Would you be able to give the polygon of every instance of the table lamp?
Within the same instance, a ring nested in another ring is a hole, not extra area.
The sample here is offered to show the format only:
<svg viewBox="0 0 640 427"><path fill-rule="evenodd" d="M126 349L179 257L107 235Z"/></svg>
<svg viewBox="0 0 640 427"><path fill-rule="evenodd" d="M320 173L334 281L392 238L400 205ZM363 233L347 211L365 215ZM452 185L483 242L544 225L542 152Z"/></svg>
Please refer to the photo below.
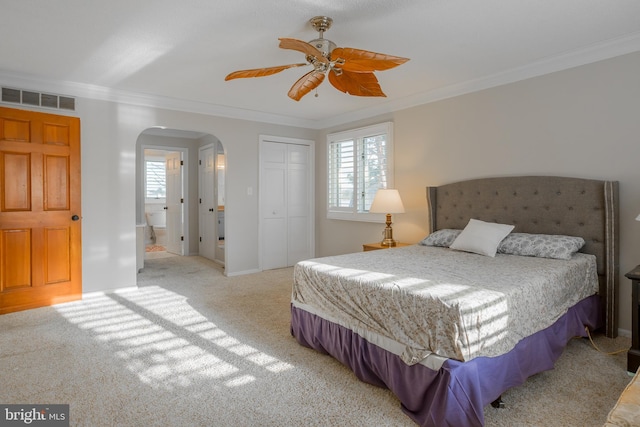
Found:
<svg viewBox="0 0 640 427"><path fill-rule="evenodd" d="M370 213L386 213L386 227L384 231L384 238L381 243L382 246L395 247L397 242L393 239L391 223L391 214L396 213L403 213L405 212L403 204L397 189L379 189L376 194L369 210Z"/></svg>

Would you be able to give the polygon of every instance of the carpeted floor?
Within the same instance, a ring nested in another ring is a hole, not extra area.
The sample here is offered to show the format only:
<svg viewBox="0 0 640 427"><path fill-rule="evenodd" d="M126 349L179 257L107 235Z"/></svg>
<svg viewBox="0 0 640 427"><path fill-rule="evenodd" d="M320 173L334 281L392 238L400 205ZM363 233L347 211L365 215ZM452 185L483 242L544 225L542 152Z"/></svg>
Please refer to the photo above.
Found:
<svg viewBox="0 0 640 427"><path fill-rule="evenodd" d="M69 403L72 426L414 426L402 411L396 398L387 390L364 384L334 359L298 345L289 332L289 308L292 268L242 276L224 277L218 264L199 257L173 257L147 260L138 278L139 288L117 293L88 295L81 301L0 316L0 403ZM486 426L601 426L630 378L625 371L626 354L609 356L594 350L588 340L573 339L553 370L533 376L523 385L508 391L503 397L506 409L485 408ZM629 338L608 339L598 335L595 342L606 351L629 346Z"/></svg>

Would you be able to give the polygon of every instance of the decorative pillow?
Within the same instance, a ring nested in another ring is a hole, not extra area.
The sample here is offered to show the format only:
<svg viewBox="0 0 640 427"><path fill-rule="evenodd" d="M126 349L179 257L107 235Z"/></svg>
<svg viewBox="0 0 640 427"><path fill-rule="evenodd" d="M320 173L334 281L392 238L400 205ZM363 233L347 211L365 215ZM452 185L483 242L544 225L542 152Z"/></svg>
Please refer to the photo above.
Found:
<svg viewBox="0 0 640 427"><path fill-rule="evenodd" d="M506 237L500 244L498 248L498 253L528 256L569 260L573 254L580 250L585 243L584 239L580 237L561 235L529 234L524 233L513 233Z"/></svg>
<svg viewBox="0 0 640 427"><path fill-rule="evenodd" d="M420 245L428 246L449 247L458 236L462 230L452 229L441 229L443 230L438 230L430 234L421 241Z"/></svg>
<svg viewBox="0 0 640 427"><path fill-rule="evenodd" d="M450 246L453 249L495 257L498 246L503 239L513 230L514 226L510 225L492 223L471 219L468 224Z"/></svg>

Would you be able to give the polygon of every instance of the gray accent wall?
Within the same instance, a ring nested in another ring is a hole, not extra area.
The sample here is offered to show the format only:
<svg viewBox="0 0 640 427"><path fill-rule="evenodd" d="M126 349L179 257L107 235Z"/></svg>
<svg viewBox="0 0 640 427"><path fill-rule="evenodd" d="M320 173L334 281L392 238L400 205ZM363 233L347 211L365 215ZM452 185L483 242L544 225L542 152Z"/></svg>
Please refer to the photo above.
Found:
<svg viewBox="0 0 640 427"><path fill-rule="evenodd" d="M640 222L634 220L640 209L640 52L615 58L411 108L324 130L318 140L316 159L317 230L316 255L321 256L362 250L361 244L380 240L384 224L356 223L326 219L326 134L332 132L390 120L394 122L395 182L403 200L406 213L393 216L394 239L404 242L416 243L427 234L429 225L424 187L468 179L495 176L532 175L553 175L619 181L620 213L620 308L619 325L623 333L631 330L631 311L630 307L631 287L624 274L640 262Z"/></svg>

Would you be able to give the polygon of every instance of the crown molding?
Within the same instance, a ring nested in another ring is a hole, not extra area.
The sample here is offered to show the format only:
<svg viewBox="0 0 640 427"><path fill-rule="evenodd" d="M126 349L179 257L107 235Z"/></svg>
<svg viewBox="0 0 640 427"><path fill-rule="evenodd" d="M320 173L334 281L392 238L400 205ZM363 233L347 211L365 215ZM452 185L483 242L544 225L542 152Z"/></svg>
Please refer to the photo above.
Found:
<svg viewBox="0 0 640 427"><path fill-rule="evenodd" d="M0 70L0 86L75 97L140 106L164 109L244 120L306 128L315 128L318 123L314 120L309 120L258 111L218 105L211 103L153 95L113 89L107 87L67 81L53 81L32 76L20 75Z"/></svg>
<svg viewBox="0 0 640 427"><path fill-rule="evenodd" d="M323 129L367 118L474 92L560 71L627 54L640 51L640 32L632 34L539 60L530 64L461 83L423 92L375 106L320 120L311 120L251 110L235 108L208 103L112 89L100 86L66 81L54 81L7 72L0 71L0 85L4 86L83 98L165 109L282 125L312 129Z"/></svg>
<svg viewBox="0 0 640 427"><path fill-rule="evenodd" d="M640 31L626 36L613 39L607 41L542 59L524 66L515 68L476 79L416 94L373 107L362 109L345 115L337 116L321 121L319 129L324 129L354 121L430 103L503 85L564 70L640 51Z"/></svg>

